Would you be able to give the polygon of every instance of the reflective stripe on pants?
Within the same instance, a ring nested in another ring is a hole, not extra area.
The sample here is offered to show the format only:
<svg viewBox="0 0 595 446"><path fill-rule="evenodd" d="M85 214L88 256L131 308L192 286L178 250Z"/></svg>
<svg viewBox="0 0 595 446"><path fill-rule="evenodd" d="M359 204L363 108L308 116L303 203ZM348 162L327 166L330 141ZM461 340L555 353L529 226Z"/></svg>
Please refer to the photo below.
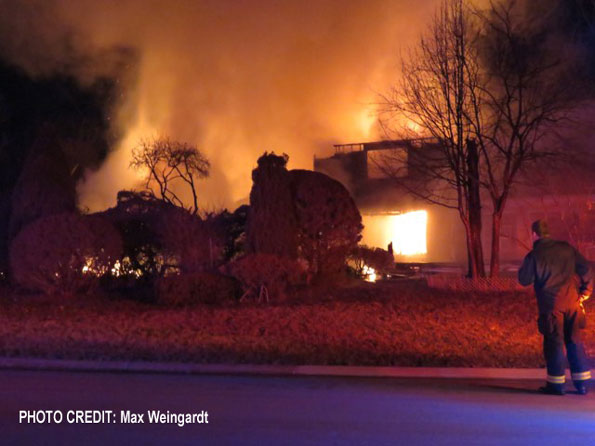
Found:
<svg viewBox="0 0 595 446"><path fill-rule="evenodd" d="M565 375L555 376L549 375L548 373L546 380L548 382L554 384L564 384L565 382Z"/></svg>
<svg viewBox="0 0 595 446"><path fill-rule="evenodd" d="M591 373L590 371L586 371L584 372L576 373L572 373L572 380L574 381L578 381L591 379Z"/></svg>

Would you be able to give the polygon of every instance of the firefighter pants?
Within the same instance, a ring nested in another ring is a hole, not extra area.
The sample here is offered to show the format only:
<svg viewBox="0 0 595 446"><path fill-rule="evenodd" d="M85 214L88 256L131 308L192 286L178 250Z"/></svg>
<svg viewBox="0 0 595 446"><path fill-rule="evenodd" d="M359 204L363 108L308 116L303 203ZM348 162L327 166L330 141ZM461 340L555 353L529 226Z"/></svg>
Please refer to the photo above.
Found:
<svg viewBox="0 0 595 446"><path fill-rule="evenodd" d="M575 383L582 382L591 378L589 363L582 340L581 326L583 314L581 308L577 307L569 310L557 310L539 315L538 328L544 339L543 345L545 358L547 366L547 381L552 384L565 384L565 359L564 348L566 348L566 354L571 372L572 378Z"/></svg>

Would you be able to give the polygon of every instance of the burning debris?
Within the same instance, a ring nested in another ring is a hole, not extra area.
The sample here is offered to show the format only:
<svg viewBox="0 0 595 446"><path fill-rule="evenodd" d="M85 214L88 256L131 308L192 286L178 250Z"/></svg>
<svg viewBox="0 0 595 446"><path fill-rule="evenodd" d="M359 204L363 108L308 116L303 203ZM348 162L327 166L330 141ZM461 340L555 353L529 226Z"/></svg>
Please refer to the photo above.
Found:
<svg viewBox="0 0 595 446"><path fill-rule="evenodd" d="M375 269L366 265L364 265L362 272L362 274L364 278L367 282L372 282L372 283L376 282L377 277Z"/></svg>

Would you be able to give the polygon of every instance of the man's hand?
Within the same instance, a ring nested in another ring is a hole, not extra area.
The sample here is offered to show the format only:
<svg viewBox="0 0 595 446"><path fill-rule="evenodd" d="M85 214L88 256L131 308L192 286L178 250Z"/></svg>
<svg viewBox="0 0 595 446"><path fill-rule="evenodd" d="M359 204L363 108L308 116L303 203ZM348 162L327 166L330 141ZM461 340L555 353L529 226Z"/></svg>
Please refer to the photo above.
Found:
<svg viewBox="0 0 595 446"><path fill-rule="evenodd" d="M580 297L580 301L583 302L587 300L591 297L591 295L583 294Z"/></svg>

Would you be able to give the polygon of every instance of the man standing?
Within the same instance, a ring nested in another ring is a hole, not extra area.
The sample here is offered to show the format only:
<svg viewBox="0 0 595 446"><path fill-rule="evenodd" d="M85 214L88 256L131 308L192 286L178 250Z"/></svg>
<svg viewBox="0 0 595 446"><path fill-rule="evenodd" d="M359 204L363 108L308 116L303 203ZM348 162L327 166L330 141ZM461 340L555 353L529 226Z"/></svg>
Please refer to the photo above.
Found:
<svg viewBox="0 0 595 446"><path fill-rule="evenodd" d="M539 220L532 223L533 250L526 256L518 274L518 280L523 286L534 285L539 310L538 327L544 339L543 346L547 369L547 385L539 389L545 394L564 395L565 371L564 345L566 352L571 371L573 382L579 394L585 395L588 390L586 385L591 376L589 365L582 340L581 330L585 322L582 302L590 297L592 290L592 272L588 262L575 248L565 242L550 239L548 227L545 221Z"/></svg>

